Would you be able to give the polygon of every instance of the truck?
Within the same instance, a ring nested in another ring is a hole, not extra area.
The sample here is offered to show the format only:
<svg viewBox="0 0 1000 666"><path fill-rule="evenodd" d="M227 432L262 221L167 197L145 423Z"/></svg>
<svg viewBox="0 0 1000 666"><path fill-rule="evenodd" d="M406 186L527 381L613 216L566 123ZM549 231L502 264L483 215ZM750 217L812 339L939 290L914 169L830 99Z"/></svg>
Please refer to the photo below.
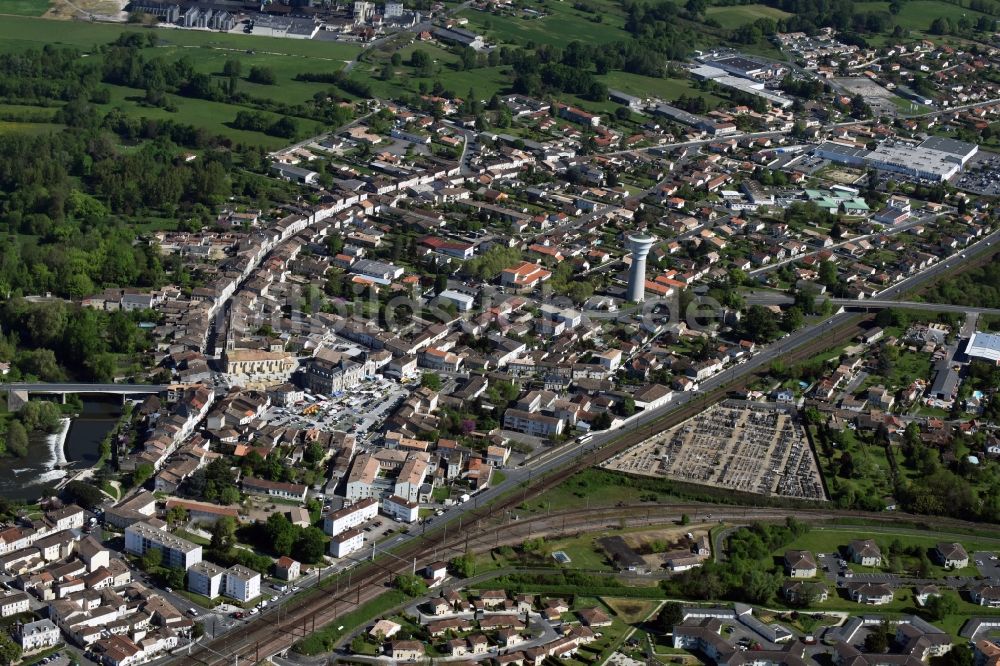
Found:
<svg viewBox="0 0 1000 666"><path fill-rule="evenodd" d="M459 501L462 503L469 501L470 497L469 493L464 493L460 496Z"/></svg>

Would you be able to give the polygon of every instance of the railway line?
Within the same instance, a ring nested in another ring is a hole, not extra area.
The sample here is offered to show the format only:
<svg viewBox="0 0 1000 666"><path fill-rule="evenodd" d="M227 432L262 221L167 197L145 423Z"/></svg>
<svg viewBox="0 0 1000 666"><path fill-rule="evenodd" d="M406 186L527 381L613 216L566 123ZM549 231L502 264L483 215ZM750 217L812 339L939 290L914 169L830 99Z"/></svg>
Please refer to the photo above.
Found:
<svg viewBox="0 0 1000 666"><path fill-rule="evenodd" d="M755 375L746 373L669 412L661 418L625 432L605 446L582 451L571 464L536 478L463 518L462 535L445 541L447 526L430 531L395 549L392 554L361 564L313 589L312 594L305 594L247 623L242 630L236 630L208 643L195 643L168 663L179 666L219 666L232 660L235 666L241 661L254 663L290 648L296 641L384 593L397 575L412 571L412 563L451 558L468 550L479 552L501 545L519 543L532 536L562 534L616 526L624 519L629 527L663 524L685 512L710 512L715 520L778 520L789 514L788 509L725 507L704 503L642 505L636 506L580 509L510 521L510 512L528 499L543 494L576 473L601 462L663 430L696 415L733 390L746 387ZM800 363L856 336L868 317L840 315L837 325L785 354L781 359L784 363ZM796 515L809 515L811 520L826 520L856 513L817 507L813 509L795 509Z"/></svg>

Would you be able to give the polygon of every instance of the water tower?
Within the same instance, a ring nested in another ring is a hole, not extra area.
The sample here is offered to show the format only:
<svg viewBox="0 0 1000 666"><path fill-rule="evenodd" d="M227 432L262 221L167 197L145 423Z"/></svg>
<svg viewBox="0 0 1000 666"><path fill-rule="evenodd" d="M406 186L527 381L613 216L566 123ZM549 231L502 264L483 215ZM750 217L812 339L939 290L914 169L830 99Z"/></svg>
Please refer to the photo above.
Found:
<svg viewBox="0 0 1000 666"><path fill-rule="evenodd" d="M631 267L629 275L627 294L627 300L637 302L643 301L645 296L646 266L646 258L656 239L645 234L628 235L627 242L632 255Z"/></svg>

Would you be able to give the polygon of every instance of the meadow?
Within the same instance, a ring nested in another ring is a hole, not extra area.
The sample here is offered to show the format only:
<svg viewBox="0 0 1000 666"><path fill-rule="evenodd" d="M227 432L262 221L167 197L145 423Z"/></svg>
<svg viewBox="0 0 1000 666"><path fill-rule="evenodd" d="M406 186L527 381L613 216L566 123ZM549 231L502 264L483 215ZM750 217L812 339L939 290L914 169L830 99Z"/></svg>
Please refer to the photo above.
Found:
<svg viewBox="0 0 1000 666"><path fill-rule="evenodd" d="M758 19L765 18L776 20L788 17L792 15L782 10L758 4L709 7L705 13L706 18L715 18L722 27L730 29L736 28L742 25L752 23Z"/></svg>
<svg viewBox="0 0 1000 666"><path fill-rule="evenodd" d="M0 0L0 14L35 17L43 15L50 8L50 0Z"/></svg>
<svg viewBox="0 0 1000 666"><path fill-rule="evenodd" d="M927 31L935 18L942 17L957 21L964 16L971 21L976 21L982 14L971 9L964 8L941 0L911 0L902 4L900 12L894 18L894 22L904 28L910 30ZM881 1L871 1L869 2L856 2L854 6L856 10L860 12L882 11L889 12L889 2Z"/></svg>
<svg viewBox="0 0 1000 666"><path fill-rule="evenodd" d="M537 5L538 11L547 12L547 15L535 18L493 14L476 10L464 10L458 15L468 19L469 26L497 42L522 45L545 43L561 47L575 40L591 43L605 43L629 38L629 34L623 30L624 14L618 3L604 2L591 3L599 13L588 13L575 8L570 2L549 2ZM601 23L594 20L598 17L602 17Z"/></svg>

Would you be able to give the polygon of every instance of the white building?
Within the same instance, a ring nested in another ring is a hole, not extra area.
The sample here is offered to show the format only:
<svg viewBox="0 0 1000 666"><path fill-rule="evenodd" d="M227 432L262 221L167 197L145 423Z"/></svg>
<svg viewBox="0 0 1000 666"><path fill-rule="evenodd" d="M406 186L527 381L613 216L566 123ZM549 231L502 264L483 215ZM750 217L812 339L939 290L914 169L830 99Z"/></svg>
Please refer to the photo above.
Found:
<svg viewBox="0 0 1000 666"><path fill-rule="evenodd" d="M995 365L1000 365L1000 335L991 333L975 332L970 338L967 346L966 353L970 358L975 359L982 360Z"/></svg>
<svg viewBox="0 0 1000 666"><path fill-rule="evenodd" d="M17 592L0 598L0 617L9 617L21 613L30 611L30 603L28 595L22 592Z"/></svg>
<svg viewBox="0 0 1000 666"><path fill-rule="evenodd" d="M401 497L394 495L383 500L382 505L382 510L387 515L400 522L412 523L417 521L419 517L419 506L417 503Z"/></svg>
<svg viewBox="0 0 1000 666"><path fill-rule="evenodd" d="M138 522L125 529L125 546L126 552L140 556L144 555L149 549L154 548L160 550L163 556L163 564L168 567L187 569L202 560L202 547L198 545L159 529L146 522Z"/></svg>
<svg viewBox="0 0 1000 666"><path fill-rule="evenodd" d="M36 651L56 646L62 642L60 631L56 625L49 619L44 619L18 626L16 634L21 646L22 652L26 654Z"/></svg>
<svg viewBox="0 0 1000 666"><path fill-rule="evenodd" d="M207 561L202 561L188 569L188 590L206 597L213 600L221 594L226 573L225 569Z"/></svg>
<svg viewBox="0 0 1000 666"><path fill-rule="evenodd" d="M442 291L439 295L439 298L450 303L454 304L458 311L463 312L468 312L474 307L475 299L473 296L451 289Z"/></svg>
<svg viewBox="0 0 1000 666"><path fill-rule="evenodd" d="M242 602L246 602L259 596L261 578L260 574L240 565L234 565L225 572L224 595Z"/></svg>
<svg viewBox="0 0 1000 666"><path fill-rule="evenodd" d="M327 514L324 520L324 532L331 536L335 536L349 529L357 527L376 517L378 513L378 501L374 498L367 498Z"/></svg>
<svg viewBox="0 0 1000 666"><path fill-rule="evenodd" d="M358 529L349 529L334 536L330 544L329 551L330 555L338 558L342 558L363 548L364 542L363 532Z"/></svg>

